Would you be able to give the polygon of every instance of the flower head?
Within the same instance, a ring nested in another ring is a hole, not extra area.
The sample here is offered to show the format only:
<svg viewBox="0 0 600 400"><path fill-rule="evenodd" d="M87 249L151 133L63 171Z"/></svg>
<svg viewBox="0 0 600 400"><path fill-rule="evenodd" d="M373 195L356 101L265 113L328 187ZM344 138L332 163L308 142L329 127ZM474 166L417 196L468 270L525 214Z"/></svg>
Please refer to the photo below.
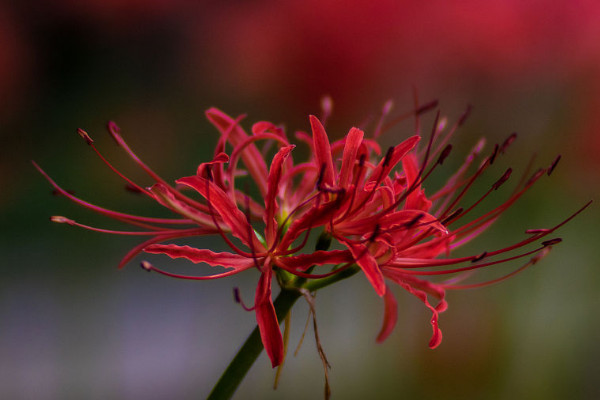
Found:
<svg viewBox="0 0 600 400"><path fill-rule="evenodd" d="M370 134L353 127L343 139L331 143L321 119L310 115L311 134L298 132L295 137L309 146L311 155L308 161L295 163L292 154L295 147L280 127L268 122L255 123L250 135L239 125L243 117L233 118L214 108L205 113L220 134L212 160L199 165L195 174L178 179L173 185L164 180L141 160L124 141L116 124L109 122L108 130L120 147L143 169L154 183L148 187L139 185L121 173L97 150L91 137L82 129L77 131L104 162L132 188L172 211L175 218L156 218L117 212L86 202L60 187L38 165L33 163L58 192L80 205L132 226L136 230L118 231L87 226L61 216L51 217L52 221L107 233L148 237L124 256L120 263L121 268L141 252L186 259L192 262L224 267L226 271L204 276L174 274L143 260L142 268L172 277L197 280L222 278L250 269L259 271L253 307L263 343L273 366L281 365L284 357L284 345L272 299L273 277L285 289L311 291L361 271L385 303L384 324L376 340L382 341L391 333L395 324L397 304L389 285L396 284L421 300L432 312L431 321L433 332L429 345L433 349L441 343L442 335L438 324L439 314L447 308L445 294L447 290L482 286L503 280L536 263L560 238L546 238L585 208L551 228L527 230L523 238L505 246L462 257L453 257L451 252L482 233L544 175L550 175L559 159L519 182L501 204L484 212L474 213L489 195L497 191L512 175L512 169L506 170L476 201L465 205L464 200L473 185L516 138L515 134L483 156L484 141L478 142L459 169L435 192L426 195L425 184L429 176L444 163L453 148L449 142L456 129L462 125L468 111L449 130L438 112L429 137L424 140L418 132L383 153L375 138L401 118L384 125L384 119L391 109L391 103L385 106L380 121ZM489 281L470 283L462 282L479 269L523 258L530 258L521 267L506 275ZM172 242L199 235L220 235L232 251L217 252ZM252 198L235 183L243 175L256 186L260 198ZM419 107L404 116L417 116L438 106L437 101ZM321 231L315 250L309 249L310 233L317 230ZM277 146L270 157L268 147L259 150L258 141ZM452 275L447 280L429 280L438 275Z"/></svg>

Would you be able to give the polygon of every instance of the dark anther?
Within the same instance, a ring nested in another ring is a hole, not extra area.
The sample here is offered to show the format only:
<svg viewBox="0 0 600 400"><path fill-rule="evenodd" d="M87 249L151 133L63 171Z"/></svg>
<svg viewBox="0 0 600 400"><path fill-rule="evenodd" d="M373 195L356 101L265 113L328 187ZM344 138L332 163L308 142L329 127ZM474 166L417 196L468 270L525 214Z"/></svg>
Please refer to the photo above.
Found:
<svg viewBox="0 0 600 400"><path fill-rule="evenodd" d="M383 167L385 167L390 163L395 147L393 146L391 146L386 153L385 157L383 161Z"/></svg>
<svg viewBox="0 0 600 400"><path fill-rule="evenodd" d="M437 162L441 166L450 153L452 149L452 145L450 144L448 144L443 150L440 155Z"/></svg>
<svg viewBox="0 0 600 400"><path fill-rule="evenodd" d="M380 228L379 224L376 224L372 233L368 240L369 242L373 242L377 236L378 236L380 232Z"/></svg>
<svg viewBox="0 0 600 400"><path fill-rule="evenodd" d="M484 252L475 257L471 259L471 262L474 263L480 261L487 256L487 251L484 251Z"/></svg>
<svg viewBox="0 0 600 400"><path fill-rule="evenodd" d="M512 168L508 168L505 172L500 179L493 184L493 189L496 190L507 181L510 177L512 172Z"/></svg>
<svg viewBox="0 0 600 400"><path fill-rule="evenodd" d="M78 134L86 141L88 145L92 145L94 142L88 134L87 132L80 128L78 128L77 131Z"/></svg>
<svg viewBox="0 0 600 400"><path fill-rule="evenodd" d="M542 246L547 247L547 246L551 246L559 243L563 241L562 240L561 238L555 238L553 239L552 239L542 242Z"/></svg>
<svg viewBox="0 0 600 400"><path fill-rule="evenodd" d="M460 126L462 126L467 118L469 116L472 109L472 105L468 105L466 110L465 111L461 116L458 121L457 125Z"/></svg>
<svg viewBox="0 0 600 400"><path fill-rule="evenodd" d="M423 105L416 109L415 113L418 115L426 112L438 106L439 102L438 100L434 100L430 102Z"/></svg>
<svg viewBox="0 0 600 400"><path fill-rule="evenodd" d="M233 290L234 302L240 305L241 301L240 291L238 287L234 287Z"/></svg>
<svg viewBox="0 0 600 400"><path fill-rule="evenodd" d="M318 179L317 180L316 184L317 190L321 191L322 189L322 182L324 177L325 169L325 164L324 162L321 166Z"/></svg>
<svg viewBox="0 0 600 400"><path fill-rule="evenodd" d="M550 176L552 172L553 172L561 158L561 155L558 155L554 160L550 166L547 172L547 175Z"/></svg>
<svg viewBox="0 0 600 400"><path fill-rule="evenodd" d="M494 162L498 154L499 148L498 144L497 143L494 147L494 149L491 156L490 155L489 162L491 166Z"/></svg>
<svg viewBox="0 0 600 400"><path fill-rule="evenodd" d="M212 166L211 164L207 164L205 167L206 177L207 180L211 182L213 181Z"/></svg>
<svg viewBox="0 0 600 400"><path fill-rule="evenodd" d="M508 147L509 146L515 141L517 137L517 133L515 132L512 133L512 134L508 136L502 144L500 150L502 154L505 152Z"/></svg>
<svg viewBox="0 0 600 400"><path fill-rule="evenodd" d="M461 207L460 207L453 212L447 217L443 220L440 222L444 225L448 225L447 224L454 219L463 212L463 208Z"/></svg>
<svg viewBox="0 0 600 400"><path fill-rule="evenodd" d="M422 214L417 214L413 219L403 225L407 229L413 228L412 227L415 225L423 218L425 214L424 214L420 213Z"/></svg>

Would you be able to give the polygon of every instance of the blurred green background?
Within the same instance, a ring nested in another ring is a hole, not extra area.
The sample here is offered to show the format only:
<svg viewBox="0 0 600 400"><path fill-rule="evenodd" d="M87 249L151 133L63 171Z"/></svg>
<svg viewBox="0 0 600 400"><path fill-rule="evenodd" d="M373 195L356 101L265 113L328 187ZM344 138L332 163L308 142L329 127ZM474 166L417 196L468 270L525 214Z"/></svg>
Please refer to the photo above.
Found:
<svg viewBox="0 0 600 400"><path fill-rule="evenodd" d="M92 225L106 226L105 220L55 195L29 162L34 159L64 187L95 203L118 210L153 215L161 214L160 208L124 189L121 181L106 169L74 131L85 128L108 157L143 184L150 184L105 133L106 120L116 120L130 146L167 180L194 173L197 164L209 158L218 134L204 119L204 110L213 105L233 115L247 112L246 126L263 119L285 124L288 130L308 129L308 113L319 113L319 99L328 93L335 101L329 133L336 138L377 111L387 99L394 98L397 111L410 109L412 88L417 86L422 101L439 99L442 112L453 122L470 103L474 113L455 141L464 152L483 135L493 144L516 130L521 136L506 158L507 165L522 167L534 152L540 165L547 165L557 153L564 156L552 179L545 179L483 237L469 246L471 254L505 245L521 237L525 229L553 226L600 192L600 5L594 0L457 2L363 1L321 1L61 0L51 1L0 2L0 180L4 189L0 197L2 273L0 280L0 398L13 399L188 399L205 397L255 323L254 316L233 303L232 288L238 285L249 302L257 276L251 273L212 282L185 282L145 273L133 263L120 272L114 267L137 239L109 236L49 223L50 215L64 215ZM354 278L317 294L317 315L322 342L333 368L330 374L334 398L547 399L599 399L600 322L598 204L558 232L565 240L543 262L507 282L489 288L449 293L450 309L440 317L445 340L437 350L428 350L430 314L418 300L398 290L400 310L398 327L384 345L374 343L383 312L381 302L364 279ZM289 354L277 392L271 389L275 373L263 353L237 393L236 399L319 398L322 392L322 369L310 331L297 358ZM309 309L300 302L292 317L291 348L298 343ZM393 144L411 134L412 126L406 123L383 138ZM220 249L218 241L203 239L197 245ZM189 264L172 263L173 268L190 272Z"/></svg>

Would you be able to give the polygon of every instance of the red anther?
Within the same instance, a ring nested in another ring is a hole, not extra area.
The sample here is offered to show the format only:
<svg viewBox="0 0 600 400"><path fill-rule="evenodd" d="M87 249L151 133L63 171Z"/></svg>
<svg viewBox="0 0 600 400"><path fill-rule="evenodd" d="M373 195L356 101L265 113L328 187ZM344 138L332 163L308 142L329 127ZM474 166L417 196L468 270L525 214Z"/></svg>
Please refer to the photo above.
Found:
<svg viewBox="0 0 600 400"><path fill-rule="evenodd" d="M496 190L506 182L510 177L512 173L512 168L508 168L505 172L500 179L493 184L493 189Z"/></svg>

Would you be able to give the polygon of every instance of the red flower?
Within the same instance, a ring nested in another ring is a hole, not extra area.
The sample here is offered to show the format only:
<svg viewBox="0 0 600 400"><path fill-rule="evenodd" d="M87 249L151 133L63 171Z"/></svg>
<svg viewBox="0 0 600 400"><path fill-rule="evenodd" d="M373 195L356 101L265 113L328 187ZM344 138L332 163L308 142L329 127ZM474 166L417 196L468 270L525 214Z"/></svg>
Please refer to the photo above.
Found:
<svg viewBox="0 0 600 400"><path fill-rule="evenodd" d="M419 150L420 135L415 135L389 149L383 158L376 140L366 138L362 129L352 128L346 137L331 144L320 120L310 116L312 136L301 132L296 137L310 146L312 157L307 163L294 164L291 152L294 148L281 128L267 122L255 123L250 136L239 125L241 118L234 119L216 109L209 109L206 116L221 133L212 161L201 164L194 175L178 179L174 188L152 170L127 146L115 124L109 123L108 130L117 142L155 183L150 187L144 188L123 175L100 154L85 131L78 132L106 164L132 188L150 197L178 216L171 219L145 217L112 211L81 200L60 187L34 163L59 193L85 207L141 229L134 231L115 231L86 226L64 217L52 217L53 221L114 234L149 236L147 240L132 249L121 261L120 268L141 252L166 255L212 266L226 267L227 271L207 276L185 276L162 270L143 260L142 267L172 277L200 280L222 278L251 268L260 271L253 307L264 345L274 367L282 363L284 355L282 336L272 300L272 280L275 272L279 284L288 289L301 290L307 281L335 276L350 268L362 270L378 295L383 296L385 307L384 324L377 339L382 342L391 332L396 320L396 301L386 282L395 283L424 302L432 312L433 335L429 347L438 346L442 338L437 316L446 309L445 291L489 284L502 280L533 264L561 239L545 240L536 248L513 255L505 254L548 236L582 210L552 228L527 231L529 236L505 247L465 257L451 258L449 254L484 231L545 173L551 174L558 160L520 183L501 205L469 219L475 208L511 176L509 168L480 199L467 207L458 206L474 183L515 140L514 134L491 152L472 173L468 171L482 150L483 141L478 144L457 172L435 193L427 197L423 188L424 181L449 155L451 148L448 142L452 134L464 121L466 114L446 134L437 116L429 142ZM529 256L533 258L523 266L503 277L482 283L461 284L474 270ZM230 247L232 252L219 252L166 242L186 237L219 234ZM236 187L235 179L246 173L264 201L255 201ZM264 154L257 146L258 140L279 145L267 167ZM317 250L304 253L311 231L317 228L323 229ZM431 283L425 276L453 274L453 279ZM321 274L312 274L313 266L334 265L333 269ZM416 116L438 105L433 103L415 109ZM333 238L343 249L327 250ZM201 199L189 197L182 188L197 192ZM374 138L382 132L383 118L375 129ZM430 303L429 296L438 300L436 305ZM245 171L237 166L241 158Z"/></svg>

